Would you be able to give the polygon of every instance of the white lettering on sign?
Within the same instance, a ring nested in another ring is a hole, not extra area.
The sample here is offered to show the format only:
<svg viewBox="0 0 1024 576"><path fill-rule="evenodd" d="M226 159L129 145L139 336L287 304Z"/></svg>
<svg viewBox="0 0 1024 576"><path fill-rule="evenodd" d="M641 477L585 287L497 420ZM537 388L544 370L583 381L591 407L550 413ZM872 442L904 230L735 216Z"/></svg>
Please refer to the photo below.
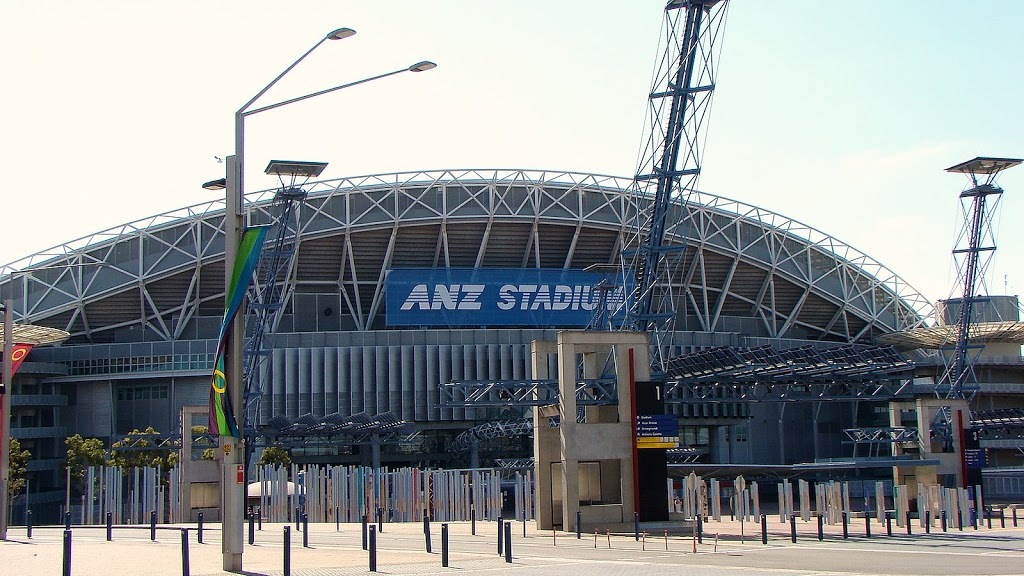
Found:
<svg viewBox="0 0 1024 576"><path fill-rule="evenodd" d="M412 289L400 308L404 311L415 307L420 310L481 310L479 298L486 286L477 284L468 284L464 285L456 284L447 285L441 284L434 285L432 291L428 290L427 284L418 284Z"/></svg>

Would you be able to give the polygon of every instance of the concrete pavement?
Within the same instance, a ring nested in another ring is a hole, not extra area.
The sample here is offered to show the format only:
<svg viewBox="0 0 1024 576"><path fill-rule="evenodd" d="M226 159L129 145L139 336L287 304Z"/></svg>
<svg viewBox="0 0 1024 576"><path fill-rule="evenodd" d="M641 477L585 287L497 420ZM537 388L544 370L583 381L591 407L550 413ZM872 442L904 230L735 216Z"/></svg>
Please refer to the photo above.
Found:
<svg viewBox="0 0 1024 576"><path fill-rule="evenodd" d="M478 521L475 537L468 522L450 522L449 568L441 567L441 522L431 523L431 553L426 552L422 523L385 523L378 537L377 572L394 575L456 573L462 576L490 575L500 571L524 576L562 574L567 576L679 574L696 575L804 574L997 575L1024 574L1024 527L988 528L942 531L936 527L927 535L914 523L912 537L894 524L892 537L887 536L884 524L872 523L872 537L865 537L863 519L852 520L848 539L843 540L841 525L825 526L823 541L817 541L817 521L797 522L797 544L791 542L789 523L780 523L777 516L769 521L769 544L761 544L759 523L707 522L702 543L695 544L690 523L644 524L647 536L637 542L631 532L588 531L578 541L573 533L536 532L528 523L525 538L522 523L512 523L513 562L509 565L497 550L497 523ZM106 542L104 527L72 527L72 575L137 576L182 574L180 530L159 529L156 542L150 541L148 526L115 529L113 542ZM360 524L342 524L339 532L332 524L310 524L309 548L302 548L302 534L291 525L291 575L302 576L369 574L368 555L362 548ZM8 542L0 542L0 574L61 574L63 527L35 527L32 540L26 539L24 527L13 527ZM283 575L283 525L264 523L253 546L246 545L243 564L246 574L273 576ZM189 566L191 576L222 575L218 526L206 525L203 544L197 544L194 524L189 529Z"/></svg>

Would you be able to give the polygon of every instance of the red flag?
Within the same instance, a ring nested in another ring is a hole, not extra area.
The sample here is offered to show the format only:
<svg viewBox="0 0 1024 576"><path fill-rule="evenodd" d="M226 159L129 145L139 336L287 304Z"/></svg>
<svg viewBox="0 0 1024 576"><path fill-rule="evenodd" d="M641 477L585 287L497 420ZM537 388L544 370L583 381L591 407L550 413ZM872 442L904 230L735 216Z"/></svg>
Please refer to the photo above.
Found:
<svg viewBox="0 0 1024 576"><path fill-rule="evenodd" d="M12 377L16 373L24 359L25 359L31 350L33 345L31 344L14 344L12 349L11 362L11 373Z"/></svg>

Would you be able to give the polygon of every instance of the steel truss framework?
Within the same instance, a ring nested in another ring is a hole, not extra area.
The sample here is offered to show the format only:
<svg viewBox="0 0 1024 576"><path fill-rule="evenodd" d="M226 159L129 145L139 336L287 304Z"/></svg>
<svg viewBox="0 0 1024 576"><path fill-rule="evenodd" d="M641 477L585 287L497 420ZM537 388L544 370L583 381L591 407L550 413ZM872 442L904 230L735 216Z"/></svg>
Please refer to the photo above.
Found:
<svg viewBox="0 0 1024 576"><path fill-rule="evenodd" d="M728 6L727 0L687 0L667 2L657 64L649 97L645 132L650 136L641 151L635 181L635 193L645 207L635 229L636 237L623 253L623 271L636 277L636 288L627 319L629 329L652 332L653 362L660 372L663 366L662 350L672 344L668 339L674 330L677 295L686 293L673 290L675 272L683 260L680 248L686 245L669 241L669 228L676 222L669 209L684 196L686 190L696 190L701 168L703 139L706 135L705 125L714 92L716 65L721 48L720 37Z"/></svg>
<svg viewBox="0 0 1024 576"><path fill-rule="evenodd" d="M336 413L321 417L307 414L294 419L283 416L276 416L258 430L256 435L264 438L266 445L279 446L329 446L354 445L379 443L383 444L408 442L418 435L415 425L399 419L391 413L384 413L371 416L365 413L360 413L345 417Z"/></svg>
<svg viewBox="0 0 1024 576"><path fill-rule="evenodd" d="M793 402L847 400L887 400L912 397L912 381L914 364L903 359L894 348L860 345L847 345L824 349L804 347L776 351L772 347L745 348L717 347L670 359L667 364L669 382L665 390L665 402L670 403L706 403L747 401L764 402Z"/></svg>
<svg viewBox="0 0 1024 576"><path fill-rule="evenodd" d="M284 291L287 308L296 294L319 294L334 298L342 329L367 330L383 328L385 276L391 267L533 267L582 268L595 263L616 264L647 201L629 194L629 180L603 175L513 170L448 170L363 176L308 184L307 203L299 208L297 252L288 279L294 288ZM889 270L858 251L810 227L756 207L701 192L689 191L672 205L667 240L691 247L672 280L674 291L686 295L686 305L679 309L677 329L711 332L736 329L736 318L754 319L759 335L849 342L924 325L934 312L926 299ZM1 268L0 290L13 295L16 320L69 330L72 343L110 342L114 331L142 327L147 340L162 341L213 337L216 328L195 327L202 319L219 318L223 310L223 200L218 200L141 220L41 252ZM246 219L250 225L270 224L277 217L272 190L248 194Z"/></svg>
<svg viewBox="0 0 1024 576"><path fill-rule="evenodd" d="M505 406L551 406L559 403L558 380L515 380L479 381L457 381L441 384L441 405L449 408L460 407ZM608 379L587 379L579 380L576 385L576 402L578 406L609 405L618 403L615 378Z"/></svg>
<svg viewBox="0 0 1024 576"><path fill-rule="evenodd" d="M458 435L452 445L453 449L462 451L468 450L473 443L489 439L520 436L533 436L533 419L522 419L520 420L503 420L485 423L474 427Z"/></svg>

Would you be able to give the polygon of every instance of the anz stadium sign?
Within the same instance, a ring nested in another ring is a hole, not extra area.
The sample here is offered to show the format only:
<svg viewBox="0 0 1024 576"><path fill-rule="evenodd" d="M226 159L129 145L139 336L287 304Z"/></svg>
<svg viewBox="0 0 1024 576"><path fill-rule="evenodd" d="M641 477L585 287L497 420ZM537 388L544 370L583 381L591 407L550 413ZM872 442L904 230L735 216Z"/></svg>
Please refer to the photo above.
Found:
<svg viewBox="0 0 1024 576"><path fill-rule="evenodd" d="M386 282L386 322L388 326L511 326L538 327L585 327L594 319L602 299L601 292L597 287L602 281L612 284L605 297L606 312L614 318L623 316L626 292L620 275L561 269L463 268L406 268L389 270Z"/></svg>

